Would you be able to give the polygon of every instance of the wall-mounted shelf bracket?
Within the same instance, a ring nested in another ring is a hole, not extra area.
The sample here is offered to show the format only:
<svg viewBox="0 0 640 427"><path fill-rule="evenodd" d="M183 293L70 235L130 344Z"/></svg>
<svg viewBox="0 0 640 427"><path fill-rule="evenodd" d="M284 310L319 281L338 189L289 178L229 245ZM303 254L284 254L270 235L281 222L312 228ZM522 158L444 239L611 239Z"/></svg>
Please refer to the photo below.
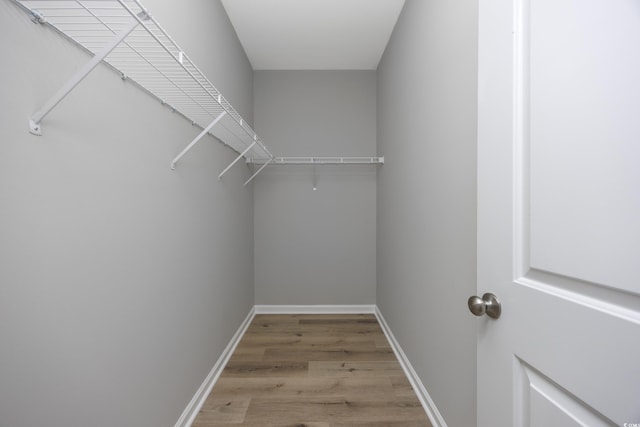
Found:
<svg viewBox="0 0 640 427"><path fill-rule="evenodd" d="M253 148L253 146L257 144L257 137L254 137L254 140L252 144L251 144L230 164L219 174L218 179L221 180L224 174L242 158Z"/></svg>
<svg viewBox="0 0 640 427"><path fill-rule="evenodd" d="M42 14L39 10L32 10L31 9L32 21L37 24L42 24L46 23L46 20Z"/></svg>
<svg viewBox="0 0 640 427"><path fill-rule="evenodd" d="M224 111L220 114L190 143L172 160L171 165L171 170L175 169L176 164L190 149L208 133L209 133L214 126L227 114L226 111Z"/></svg>
<svg viewBox="0 0 640 427"><path fill-rule="evenodd" d="M244 182L244 186L247 186L259 173L271 163L274 159L274 158L267 160L245 183Z"/></svg>
<svg viewBox="0 0 640 427"><path fill-rule="evenodd" d="M40 123L86 76L115 49L139 24L139 20L134 20L118 33L80 69L58 90L58 92L45 103L42 108L31 117L29 121L29 129L32 134L37 135L42 135ZM137 14L141 20L145 20L149 19L149 15L144 11ZM45 22L44 16L37 14L38 22L42 23Z"/></svg>

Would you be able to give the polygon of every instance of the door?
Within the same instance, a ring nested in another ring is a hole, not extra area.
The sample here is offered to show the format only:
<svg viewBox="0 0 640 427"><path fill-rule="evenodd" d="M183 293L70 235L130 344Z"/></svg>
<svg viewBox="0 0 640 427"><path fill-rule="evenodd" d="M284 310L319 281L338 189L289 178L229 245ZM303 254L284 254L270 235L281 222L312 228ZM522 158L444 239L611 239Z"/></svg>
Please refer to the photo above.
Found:
<svg viewBox="0 0 640 427"><path fill-rule="evenodd" d="M478 425L483 427L640 426L640 0L480 0L478 170L478 296L490 291L500 300L502 311L500 318L479 317L478 356Z"/></svg>

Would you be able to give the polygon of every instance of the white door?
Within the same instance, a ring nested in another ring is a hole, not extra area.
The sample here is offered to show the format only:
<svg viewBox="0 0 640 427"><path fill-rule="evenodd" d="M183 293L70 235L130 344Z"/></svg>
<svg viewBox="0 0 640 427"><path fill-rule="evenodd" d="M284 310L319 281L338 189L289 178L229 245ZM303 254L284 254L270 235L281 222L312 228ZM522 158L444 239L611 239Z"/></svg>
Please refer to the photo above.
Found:
<svg viewBox="0 0 640 427"><path fill-rule="evenodd" d="M487 427L640 426L640 0L481 0L479 37L478 295L493 292L501 302L502 313L499 319L479 317L478 358L478 426Z"/></svg>

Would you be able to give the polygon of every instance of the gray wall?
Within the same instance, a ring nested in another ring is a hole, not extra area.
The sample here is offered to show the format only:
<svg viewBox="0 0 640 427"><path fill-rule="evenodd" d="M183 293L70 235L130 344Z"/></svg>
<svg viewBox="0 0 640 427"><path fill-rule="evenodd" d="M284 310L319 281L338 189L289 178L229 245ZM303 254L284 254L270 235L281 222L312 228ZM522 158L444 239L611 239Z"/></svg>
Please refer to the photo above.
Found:
<svg viewBox="0 0 640 427"><path fill-rule="evenodd" d="M236 154L210 138L202 142L171 172L168 162L200 131L105 66L100 66L42 122L44 136L36 137L27 132L27 120L89 56L45 26L36 25L12 2L1 1L0 10L0 278L0 426L173 426L253 304L253 227L252 190L241 185L249 175L247 167L236 166L221 184L215 177ZM176 14L174 1L146 0L145 5L247 119L252 119L252 70L218 1L196 0Z"/></svg>
<svg viewBox="0 0 640 427"><path fill-rule="evenodd" d="M475 426L475 389L476 368L475 321L466 308L466 299L476 291L476 119L477 3L460 0L408 0L378 70L378 151L386 155L386 163L378 174L378 277L377 298L380 309L449 426Z"/></svg>
<svg viewBox="0 0 640 427"><path fill-rule="evenodd" d="M313 166L269 166L257 179L254 185L255 257L255 304L375 304L376 268L376 166L316 166L317 191L313 191ZM254 111L256 129L276 156L374 156L376 147L376 71L256 71L254 82Z"/></svg>

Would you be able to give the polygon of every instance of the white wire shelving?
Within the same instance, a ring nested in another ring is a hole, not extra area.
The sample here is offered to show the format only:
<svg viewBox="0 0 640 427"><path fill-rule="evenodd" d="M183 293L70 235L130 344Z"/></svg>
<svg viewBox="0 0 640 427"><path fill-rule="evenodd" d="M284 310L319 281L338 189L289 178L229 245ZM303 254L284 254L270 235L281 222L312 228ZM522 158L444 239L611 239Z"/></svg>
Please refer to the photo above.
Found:
<svg viewBox="0 0 640 427"><path fill-rule="evenodd" d="M274 158L262 141L247 123L143 6L138 0L13 0L28 11L36 22L49 25L92 54L92 59L83 67L37 112L30 118L30 131L35 134L41 134L41 122L61 100L68 95L102 60L120 73L122 77L133 81L173 110L181 114L204 130L171 161L172 168L205 134L210 133L250 161L266 161Z"/></svg>
<svg viewBox="0 0 640 427"><path fill-rule="evenodd" d="M380 165L384 164L384 157L274 157L269 163L273 165L343 165L347 164L374 165ZM250 160L249 163L260 164L267 163L263 160Z"/></svg>
<svg viewBox="0 0 640 427"><path fill-rule="evenodd" d="M245 186L249 183L268 165L354 165L384 165L384 157L274 157L266 160L258 159L251 159L247 160L247 163L252 163L261 167L245 182Z"/></svg>
<svg viewBox="0 0 640 427"><path fill-rule="evenodd" d="M245 158L247 163L256 165L257 170L244 184L248 185L267 165L384 164L384 157L274 157L256 133L167 33L138 0L12 0L31 14L33 22L47 24L93 55L89 62L79 69L29 120L30 132L37 135L42 134L41 121L98 65L103 61L117 71L122 78L133 82L176 112L180 114L203 130L171 161L171 168L175 169L176 165L184 155L207 134L211 134L238 153L238 157L219 174L219 179L241 159Z"/></svg>

